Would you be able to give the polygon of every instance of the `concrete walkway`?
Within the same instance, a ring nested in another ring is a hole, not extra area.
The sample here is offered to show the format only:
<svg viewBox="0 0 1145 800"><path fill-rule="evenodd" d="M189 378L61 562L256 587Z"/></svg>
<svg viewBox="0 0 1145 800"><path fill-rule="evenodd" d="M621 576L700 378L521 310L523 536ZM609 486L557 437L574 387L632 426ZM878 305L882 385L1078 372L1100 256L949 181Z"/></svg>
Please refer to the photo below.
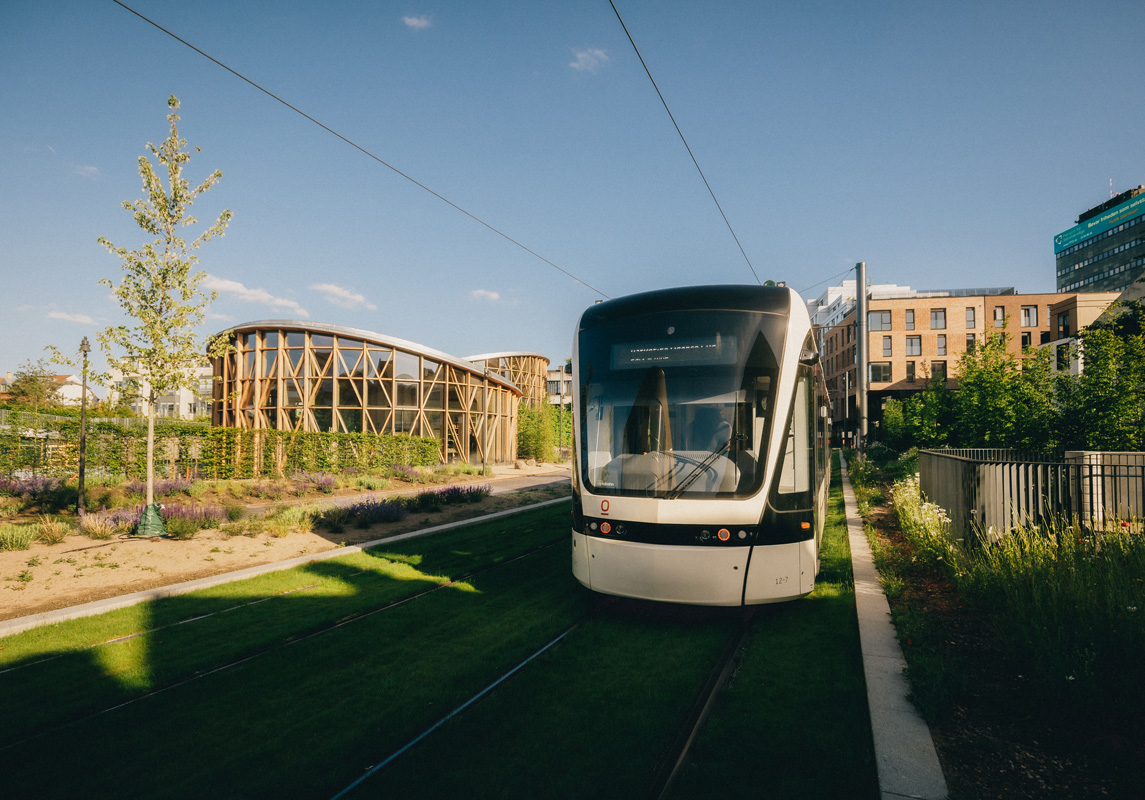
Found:
<svg viewBox="0 0 1145 800"><path fill-rule="evenodd" d="M862 654L881 797L885 800L900 798L922 798L926 800L941 800L947 797L948 790L928 726L907 698L910 688L904 673L906 664L891 621L889 605L882 590L845 465L843 471L843 489L847 527L851 553Z"/></svg>

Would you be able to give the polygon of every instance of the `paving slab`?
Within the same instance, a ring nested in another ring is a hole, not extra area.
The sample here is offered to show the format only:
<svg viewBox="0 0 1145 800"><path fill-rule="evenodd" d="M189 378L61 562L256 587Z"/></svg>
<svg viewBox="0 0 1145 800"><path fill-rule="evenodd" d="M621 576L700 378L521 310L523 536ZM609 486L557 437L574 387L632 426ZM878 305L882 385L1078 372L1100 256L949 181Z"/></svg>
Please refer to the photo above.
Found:
<svg viewBox="0 0 1145 800"><path fill-rule="evenodd" d="M863 666L865 675L881 797L885 800L897 798L920 798L924 800L942 800L948 796L948 789L929 728L908 698L910 687L904 673L906 665L891 619L889 604L882 589L847 472L844 466L843 487L847 527L852 559Z"/></svg>

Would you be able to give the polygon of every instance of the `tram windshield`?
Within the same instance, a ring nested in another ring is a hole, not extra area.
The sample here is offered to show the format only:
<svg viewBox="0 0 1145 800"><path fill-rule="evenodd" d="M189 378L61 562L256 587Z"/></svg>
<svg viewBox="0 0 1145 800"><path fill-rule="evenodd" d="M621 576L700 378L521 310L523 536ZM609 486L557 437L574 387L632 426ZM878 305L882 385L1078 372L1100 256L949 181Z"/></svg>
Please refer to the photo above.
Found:
<svg viewBox="0 0 1145 800"><path fill-rule="evenodd" d="M787 318L772 313L691 309L645 314L581 331L578 346L581 401L581 472L589 488L596 493L660 498L752 495L760 489L766 460L765 448L775 412L774 399Z"/></svg>

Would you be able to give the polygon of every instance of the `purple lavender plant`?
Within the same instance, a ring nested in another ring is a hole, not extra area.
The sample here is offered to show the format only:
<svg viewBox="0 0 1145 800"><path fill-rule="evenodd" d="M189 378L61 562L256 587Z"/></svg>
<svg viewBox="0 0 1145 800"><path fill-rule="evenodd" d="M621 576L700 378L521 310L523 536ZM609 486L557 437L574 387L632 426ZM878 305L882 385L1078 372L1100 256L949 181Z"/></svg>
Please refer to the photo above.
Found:
<svg viewBox="0 0 1145 800"><path fill-rule="evenodd" d="M184 520L201 528L217 528L228 519L224 507L213 505L205 505L199 506L175 504L161 506L161 515L165 521L176 520Z"/></svg>
<svg viewBox="0 0 1145 800"><path fill-rule="evenodd" d="M292 480L297 484L305 485L323 493L329 494L333 493L337 483L337 479L333 475L329 475L320 473L298 473L292 476Z"/></svg>
<svg viewBox="0 0 1145 800"><path fill-rule="evenodd" d="M153 489L155 497L162 497L182 493L189 493L194 481L183 478L176 478L172 479L159 479L154 481ZM142 496L146 495L146 481L137 479L126 484L124 488L127 493Z"/></svg>
<svg viewBox="0 0 1145 800"><path fill-rule="evenodd" d="M391 476L412 483L418 483L422 481L422 477L420 472L412 467L404 465L395 464L389 466L388 469Z"/></svg>
<svg viewBox="0 0 1145 800"><path fill-rule="evenodd" d="M405 505L399 501L375 499L367 499L352 503L344 507L352 521L361 528L376 523L395 522L405 518L409 513Z"/></svg>
<svg viewBox="0 0 1145 800"><path fill-rule="evenodd" d="M37 500L41 499L60 488L63 484L63 480L59 478L51 478L38 476L23 478L0 478L0 494L4 494L19 497L26 494Z"/></svg>

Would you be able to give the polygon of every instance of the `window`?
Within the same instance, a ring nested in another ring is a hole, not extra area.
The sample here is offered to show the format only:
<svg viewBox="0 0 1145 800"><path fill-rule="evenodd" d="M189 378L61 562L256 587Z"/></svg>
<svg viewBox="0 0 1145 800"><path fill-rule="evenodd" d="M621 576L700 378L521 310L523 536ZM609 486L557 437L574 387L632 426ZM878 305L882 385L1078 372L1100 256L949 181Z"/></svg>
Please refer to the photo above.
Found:
<svg viewBox="0 0 1145 800"><path fill-rule="evenodd" d="M875 311L869 312L868 318L870 331L887 331L891 330L891 313L888 309L887 311Z"/></svg>
<svg viewBox="0 0 1145 800"><path fill-rule="evenodd" d="M994 309L994 327L999 328L1005 328L1005 310L1003 306L996 306Z"/></svg>
<svg viewBox="0 0 1145 800"><path fill-rule="evenodd" d="M921 356L921 336L906 336L906 349L905 354L908 356Z"/></svg>
<svg viewBox="0 0 1145 800"><path fill-rule="evenodd" d="M947 353L947 348L946 335L942 334L937 336L936 354L945 356Z"/></svg>
<svg viewBox="0 0 1145 800"><path fill-rule="evenodd" d="M965 327L968 329L974 329L976 325L975 312L975 308L971 307L966 307L966 323Z"/></svg>
<svg viewBox="0 0 1145 800"><path fill-rule="evenodd" d="M1030 348L1032 344L1032 333L1028 331L1021 332L1021 346L1024 351Z"/></svg>
<svg viewBox="0 0 1145 800"><path fill-rule="evenodd" d="M945 361L935 361L931 363L931 371L933 377L945 380L947 376L947 365Z"/></svg>
<svg viewBox="0 0 1145 800"><path fill-rule="evenodd" d="M892 353L892 337L888 336L883 336L883 357L891 357Z"/></svg>
<svg viewBox="0 0 1145 800"><path fill-rule="evenodd" d="M869 379L871 383L884 382L891 382L891 364L886 362L874 362L869 364Z"/></svg>
<svg viewBox="0 0 1145 800"><path fill-rule="evenodd" d="M966 348L965 348L967 352L973 352L975 348L976 344L976 338L974 334L967 334L966 337Z"/></svg>
<svg viewBox="0 0 1145 800"><path fill-rule="evenodd" d="M942 330L946 329L946 309L931 309L930 316L930 328L933 330Z"/></svg>
<svg viewBox="0 0 1145 800"><path fill-rule="evenodd" d="M905 312L905 330L915 330L915 313L913 309L907 309Z"/></svg>
<svg viewBox="0 0 1145 800"><path fill-rule="evenodd" d="M913 384L916 380L916 369L914 361L906 361L906 381Z"/></svg>
<svg viewBox="0 0 1145 800"><path fill-rule="evenodd" d="M1058 315L1058 320L1059 338L1066 338L1070 337L1070 316L1069 311Z"/></svg>
<svg viewBox="0 0 1145 800"><path fill-rule="evenodd" d="M1038 310L1037 306L1023 306L1021 309L1021 327L1038 327Z"/></svg>

